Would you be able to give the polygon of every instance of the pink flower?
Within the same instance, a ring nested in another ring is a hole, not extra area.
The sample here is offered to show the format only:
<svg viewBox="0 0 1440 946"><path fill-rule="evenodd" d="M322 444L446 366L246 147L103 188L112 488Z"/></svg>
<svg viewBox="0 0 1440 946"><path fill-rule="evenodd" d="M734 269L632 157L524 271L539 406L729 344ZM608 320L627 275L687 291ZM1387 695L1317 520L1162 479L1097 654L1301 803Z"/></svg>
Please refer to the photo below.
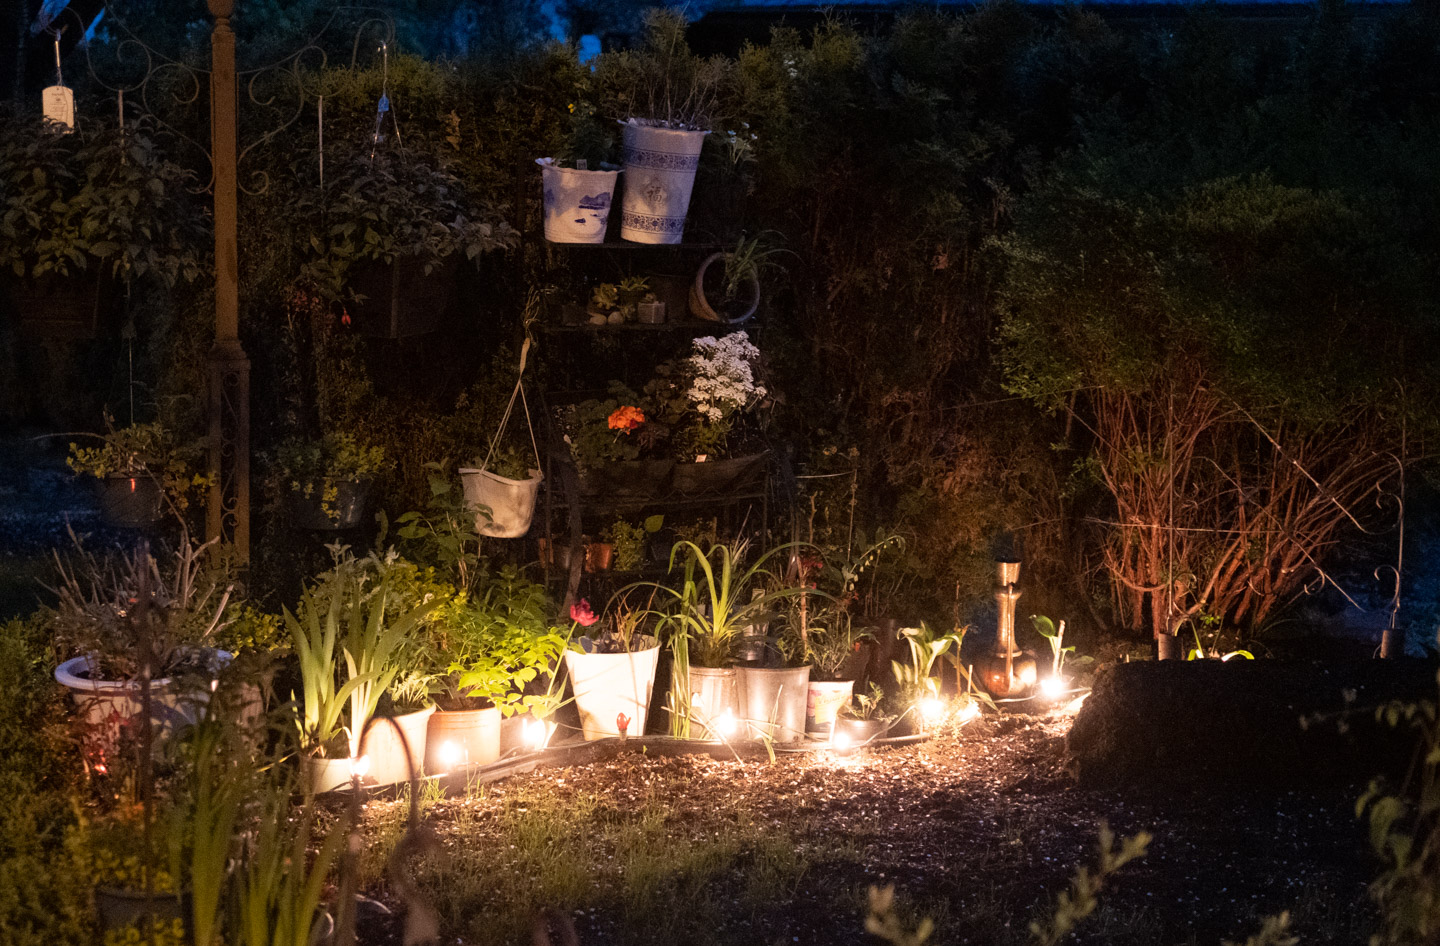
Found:
<svg viewBox="0 0 1440 946"><path fill-rule="evenodd" d="M583 627L589 627L595 624L598 619L591 609L587 599L581 599L571 605L570 614L572 621Z"/></svg>

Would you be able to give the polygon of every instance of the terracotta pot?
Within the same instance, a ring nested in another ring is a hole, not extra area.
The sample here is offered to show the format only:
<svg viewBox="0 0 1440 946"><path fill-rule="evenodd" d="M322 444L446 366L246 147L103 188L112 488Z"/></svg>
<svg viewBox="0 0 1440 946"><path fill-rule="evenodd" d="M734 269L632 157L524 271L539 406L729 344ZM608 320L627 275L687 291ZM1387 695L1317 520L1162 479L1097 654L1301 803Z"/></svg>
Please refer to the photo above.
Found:
<svg viewBox="0 0 1440 946"><path fill-rule="evenodd" d="M609 543L589 543L585 550L585 571L590 573L608 571L611 567L614 555L614 546Z"/></svg>
<svg viewBox="0 0 1440 946"><path fill-rule="evenodd" d="M439 709L429 717L426 737L425 770L433 775L469 766L484 765L498 760L501 753L501 713L495 706L478 709L445 711Z"/></svg>
<svg viewBox="0 0 1440 946"><path fill-rule="evenodd" d="M717 282L723 287L724 260L730 255L722 252L713 254L704 261L697 272L689 291L688 302L690 310L697 318L729 325L737 325L748 321L758 309L761 299L761 287L758 277L750 275L743 278L737 297L727 303L717 298Z"/></svg>

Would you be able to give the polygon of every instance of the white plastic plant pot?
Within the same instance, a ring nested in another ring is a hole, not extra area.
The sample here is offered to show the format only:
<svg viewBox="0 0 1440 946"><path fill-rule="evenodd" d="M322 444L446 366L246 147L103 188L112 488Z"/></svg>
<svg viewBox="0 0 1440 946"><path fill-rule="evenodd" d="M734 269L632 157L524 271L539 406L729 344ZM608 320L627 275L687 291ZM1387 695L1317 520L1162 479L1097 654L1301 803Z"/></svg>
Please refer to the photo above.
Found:
<svg viewBox="0 0 1440 946"><path fill-rule="evenodd" d="M671 244L681 242L697 169L706 131L669 128L641 123L631 119L623 123L624 172L626 176L622 202L621 235L626 240L651 244Z"/></svg>
<svg viewBox="0 0 1440 946"><path fill-rule="evenodd" d="M452 711L438 710L428 720L425 770L431 774L443 774L468 767L488 764L500 759L502 722L500 710L494 707Z"/></svg>
<svg viewBox="0 0 1440 946"><path fill-rule="evenodd" d="M584 740L591 741L620 735L619 720L622 715L627 720L626 734L632 736L643 735L658 661L659 642L647 638L644 648L626 653L610 654L566 651L565 661L582 727ZM581 638L581 646L588 648L591 644L590 638Z"/></svg>
<svg viewBox="0 0 1440 946"><path fill-rule="evenodd" d="M793 743L802 740L805 734L805 717L810 667L768 669L742 666L737 668L741 716L747 728L747 735L758 740L768 739L777 744Z"/></svg>
<svg viewBox="0 0 1440 946"><path fill-rule="evenodd" d="M810 680L807 689L806 718L806 732L814 734L830 734L839 711L849 705L853 694L854 681L820 681Z"/></svg>
<svg viewBox="0 0 1440 946"><path fill-rule="evenodd" d="M142 708L141 685L136 681L99 679L90 674L91 660L88 656L80 656L61 663L54 672L55 679L69 690L72 700L83 713L88 725L111 728L117 736L119 723L139 716ZM151 717L161 738L200 719L218 682L218 673L233 660L233 654L217 649L203 648L199 651L209 672L181 678L164 677L150 681Z"/></svg>
<svg viewBox="0 0 1440 946"><path fill-rule="evenodd" d="M542 169L544 216L544 233L546 240L557 243L592 244L604 242L608 228L608 222L619 170L583 170L556 166L552 158L540 158L535 161Z"/></svg>
<svg viewBox="0 0 1440 946"><path fill-rule="evenodd" d="M695 738L728 741L739 737L738 712L739 707L737 673L734 668L706 668L691 665L689 669L691 701L691 736Z"/></svg>
<svg viewBox="0 0 1440 946"><path fill-rule="evenodd" d="M393 717L372 719L366 730L361 745L361 757L368 759L367 783L385 785L406 782L412 777L423 778L427 744L428 723L437 710L433 705L421 710Z"/></svg>
<svg viewBox="0 0 1440 946"><path fill-rule="evenodd" d="M300 760L300 776L301 790L306 793L319 794L346 788L352 784L352 774L357 769L350 758L328 758L317 756L303 756ZM369 767L362 763L359 767L363 771Z"/></svg>
<svg viewBox="0 0 1440 946"><path fill-rule="evenodd" d="M466 504L473 506L484 506L490 510L490 518L478 511L476 515L476 529L482 535L498 538L517 538L527 534L532 521L539 488L543 480L541 470L531 469L527 480L512 480L482 469L460 468L460 473Z"/></svg>

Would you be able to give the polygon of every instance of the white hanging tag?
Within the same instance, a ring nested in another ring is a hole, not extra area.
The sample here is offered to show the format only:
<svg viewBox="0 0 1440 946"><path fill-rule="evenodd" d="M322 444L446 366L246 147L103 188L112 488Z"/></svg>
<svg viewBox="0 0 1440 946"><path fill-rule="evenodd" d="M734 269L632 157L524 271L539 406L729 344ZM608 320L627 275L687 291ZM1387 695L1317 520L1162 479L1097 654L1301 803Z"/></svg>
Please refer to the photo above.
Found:
<svg viewBox="0 0 1440 946"><path fill-rule="evenodd" d="M45 120L62 126L66 133L72 132L74 127L74 95L71 89L64 86L57 85L45 88L42 93L43 112Z"/></svg>
<svg viewBox="0 0 1440 946"><path fill-rule="evenodd" d="M63 85L63 75L61 69L61 53L58 32L54 44L55 58L57 74L56 85L45 88L42 93L43 112L45 120L63 126L65 134L72 132L74 125L74 100L73 91Z"/></svg>

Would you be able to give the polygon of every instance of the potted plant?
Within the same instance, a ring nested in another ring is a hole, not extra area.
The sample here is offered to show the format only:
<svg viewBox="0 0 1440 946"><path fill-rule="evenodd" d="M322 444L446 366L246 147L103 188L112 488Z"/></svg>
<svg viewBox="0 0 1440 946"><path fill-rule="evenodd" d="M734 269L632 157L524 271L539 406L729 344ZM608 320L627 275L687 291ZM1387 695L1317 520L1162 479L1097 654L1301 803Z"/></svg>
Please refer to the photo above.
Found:
<svg viewBox="0 0 1440 946"><path fill-rule="evenodd" d="M780 603L802 591L766 569L767 564L791 546L780 546L760 556L753 564L744 566L748 542L715 543L706 551L692 541L682 540L672 549L671 568L680 554L685 554L685 569L679 590L669 589L677 607L670 618L681 632L671 636L678 669L672 691L672 708L686 719L695 715L713 737L731 735L717 725L730 710L741 721L750 737L786 742L803 737L804 685L792 683L793 672L745 662L730 668L739 653L742 638L769 623L778 613ZM683 637L683 651L675 645ZM733 710L724 701L734 699Z"/></svg>
<svg viewBox="0 0 1440 946"><path fill-rule="evenodd" d="M614 147L613 135L607 132L593 105L583 101L571 105L571 126L566 143L558 157L537 158L536 163L541 167L545 238L551 243L602 243L605 239L619 168L607 162Z"/></svg>
<svg viewBox="0 0 1440 946"><path fill-rule="evenodd" d="M634 572L640 570L646 561L649 539L663 527L664 516L658 514L647 517L639 526L620 517L609 527L607 534L614 549L614 569L621 572Z"/></svg>
<svg viewBox="0 0 1440 946"><path fill-rule="evenodd" d="M481 765L496 761L502 754L502 733L511 719L522 727L528 720L546 726L554 707L542 695L525 692L537 680L552 681L568 641L544 620L547 601L543 586L524 579L513 566L506 566L476 601L459 601L434 621L430 648L446 666L436 675L433 695L439 710L430 718L426 769L437 773L469 765Z"/></svg>
<svg viewBox="0 0 1440 946"><path fill-rule="evenodd" d="M70 134L47 128L6 136L0 143L0 270L14 275L7 288L22 327L52 337L93 338L105 303L105 286L115 279L154 279L167 287L181 277L192 280L201 272L196 248L205 242L199 216L189 204L195 175L160 156L151 124L144 120L122 129L94 122Z"/></svg>
<svg viewBox="0 0 1440 946"><path fill-rule="evenodd" d="M775 267L772 257L783 251L767 244L763 234L748 240L742 237L734 250L714 253L702 261L688 292L689 310L700 319L734 325L748 321L758 309L761 299L761 276L764 271Z"/></svg>
<svg viewBox="0 0 1440 946"><path fill-rule="evenodd" d="M565 663L586 741L629 734L640 735L644 733L658 660L659 642L655 636L643 632L642 627L649 615L647 611L631 609L622 604L616 611L606 632L598 637L582 636L565 654ZM572 629L592 627L599 621L586 600L582 599L571 606Z"/></svg>
<svg viewBox="0 0 1440 946"><path fill-rule="evenodd" d="M306 589L296 613L283 612L301 674L301 700L296 721L302 741L302 780L308 792L322 792L339 788L368 774L370 762L361 750L367 727L381 697L402 669L399 661L433 603L425 601L392 618L386 609L397 586L393 574L374 559L360 560L345 556L326 575Z"/></svg>
<svg viewBox="0 0 1440 946"><path fill-rule="evenodd" d="M293 439L282 444L276 454L277 475L285 494L291 521L297 528L321 531L331 531L354 528L361 524L368 506L374 476L388 469L383 447L366 444L348 432L329 432L317 441Z"/></svg>
<svg viewBox="0 0 1440 946"><path fill-rule="evenodd" d="M510 445L472 467L461 467L459 471L466 501L475 511L477 532L481 535L499 538L519 538L529 531L543 474L536 465L539 460L531 453Z"/></svg>
<svg viewBox="0 0 1440 946"><path fill-rule="evenodd" d="M653 292L646 291L637 304L637 319L642 324L663 324L666 319L666 303Z"/></svg>
<svg viewBox="0 0 1440 946"><path fill-rule="evenodd" d="M869 694L855 693L852 702L847 703L837 714L832 732L832 742L848 742L849 747L861 746L884 736L893 721L881 711L886 696L883 690L872 682L869 686Z"/></svg>
<svg viewBox="0 0 1440 946"><path fill-rule="evenodd" d="M628 116L622 120L625 185L622 207L622 238L643 243L679 243L682 237L700 155L717 102L719 90L728 79L730 65L724 57L699 58L690 51L685 39L686 20L679 13L656 10L647 13L644 45L612 63L601 64L620 73L612 82L627 89Z"/></svg>
<svg viewBox="0 0 1440 946"><path fill-rule="evenodd" d="M211 645L222 623L234 584L210 558L217 543L193 543L185 532L172 555L157 558L145 544L123 553L100 557L79 544L67 558L55 553L58 580L51 590L57 596L52 619L56 641L62 649L76 655L58 665L54 673L92 726L113 728L140 715L148 695L151 722L162 737L197 720L203 712L221 670L232 657Z"/></svg>
<svg viewBox="0 0 1440 946"><path fill-rule="evenodd" d="M313 250L305 269L306 280L328 299L343 305L359 332L390 339L434 332L449 305L458 259L474 260L483 252L512 246L518 237L505 221L483 209L479 219L460 179L446 164L411 153L375 149L369 144L327 158L324 187L297 190L291 208L293 215L308 221L310 232L300 242Z"/></svg>
<svg viewBox="0 0 1440 946"><path fill-rule="evenodd" d="M827 735L832 732L838 710L850 704L855 680L846 675L857 644L862 636L853 630L849 615L843 607L833 603L819 608L810 619L805 639L805 658L811 669L807 691L806 714L806 732Z"/></svg>
<svg viewBox="0 0 1440 946"><path fill-rule="evenodd" d="M677 463L672 474L672 489L684 497L725 492L754 478L764 470L768 454L763 451L727 456L733 452L731 438L738 422L767 396L767 388L755 378L760 354L743 330L718 338L705 336L692 341L692 353L674 369L657 373L657 377L647 388L647 394L660 406L660 421L672 424Z"/></svg>
<svg viewBox="0 0 1440 946"><path fill-rule="evenodd" d="M784 545L768 551L746 566L748 542L717 543L706 550L684 539L672 547L670 570L683 560L679 589L655 585L672 599L666 624L675 627L670 637L676 657L672 678L671 710L681 721L673 733L687 736L696 725L706 738L727 738L733 734L732 721L739 719L763 726L767 717L746 713L740 694L740 678L748 669L733 666L742 637L750 627L765 625L774 617L778 603L799 590L778 585L776 578L765 566L789 547Z"/></svg>
<svg viewBox="0 0 1440 946"><path fill-rule="evenodd" d="M106 416L107 434L96 436L100 443L93 445L70 444L67 465L78 475L92 476L98 481L101 519L108 525L123 528L147 528L160 520L166 502L176 515L183 515L190 505L209 485L209 477L200 471L204 453L204 443L181 444L170 429L160 422L136 424L117 430Z"/></svg>
<svg viewBox="0 0 1440 946"><path fill-rule="evenodd" d="M649 290L649 281L644 277L626 277L617 284L601 282L592 292L587 309L587 314L591 325L619 325L636 320L640 303L645 299Z"/></svg>
<svg viewBox="0 0 1440 946"><path fill-rule="evenodd" d="M666 434L665 426L651 421L639 396L619 382L611 384L610 397L588 399L561 409L560 426L579 475L582 494L592 496L641 497L660 496L674 466L673 460L663 457L641 457L658 449Z"/></svg>

